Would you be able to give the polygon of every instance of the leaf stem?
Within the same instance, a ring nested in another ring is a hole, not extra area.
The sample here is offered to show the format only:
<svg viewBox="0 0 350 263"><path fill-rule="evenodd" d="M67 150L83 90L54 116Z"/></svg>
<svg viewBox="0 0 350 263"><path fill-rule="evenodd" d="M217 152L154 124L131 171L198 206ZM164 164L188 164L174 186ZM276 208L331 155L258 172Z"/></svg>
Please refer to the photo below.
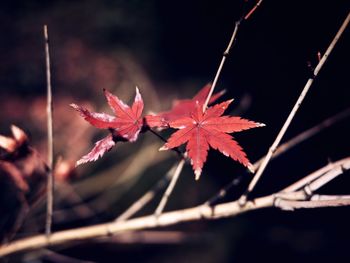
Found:
<svg viewBox="0 0 350 263"><path fill-rule="evenodd" d="M161 140L166 143L167 143L167 140L161 135L155 131L151 129L149 129L149 131ZM183 159L185 158L184 154L180 151L178 147L170 149L173 151L174 151Z"/></svg>
<svg viewBox="0 0 350 263"><path fill-rule="evenodd" d="M162 141L166 143L167 141L167 139L166 139L161 135L155 131L151 129L148 129L148 130Z"/></svg>

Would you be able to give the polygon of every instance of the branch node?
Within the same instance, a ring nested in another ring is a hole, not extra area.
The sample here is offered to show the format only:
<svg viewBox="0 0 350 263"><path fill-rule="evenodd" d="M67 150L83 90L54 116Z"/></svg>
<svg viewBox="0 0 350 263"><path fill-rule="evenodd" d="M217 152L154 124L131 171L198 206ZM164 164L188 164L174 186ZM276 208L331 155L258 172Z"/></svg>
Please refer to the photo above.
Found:
<svg viewBox="0 0 350 263"><path fill-rule="evenodd" d="M345 168L343 164L342 165L341 163L340 168L343 174L344 173L349 169L347 169Z"/></svg>
<svg viewBox="0 0 350 263"><path fill-rule="evenodd" d="M111 229L109 225L106 226L107 237L110 237L114 235L112 230Z"/></svg>
<svg viewBox="0 0 350 263"><path fill-rule="evenodd" d="M313 192L313 191L310 186L310 183L308 183L302 190L304 193L306 197L306 200L310 200L311 196L312 198Z"/></svg>
<svg viewBox="0 0 350 263"><path fill-rule="evenodd" d="M273 195L273 206L276 207L280 207L281 198L279 197L276 196L278 195Z"/></svg>
<svg viewBox="0 0 350 263"><path fill-rule="evenodd" d="M276 152L277 148L278 147L273 147L272 145L269 149L272 154L274 154Z"/></svg>
<svg viewBox="0 0 350 263"><path fill-rule="evenodd" d="M242 208L246 205L247 201L247 196L248 192L246 192L239 198L238 202L238 206L239 204L240 208Z"/></svg>
<svg viewBox="0 0 350 263"><path fill-rule="evenodd" d="M215 207L214 206L206 205L202 205L199 210L200 218L203 219L213 218L215 214L215 210L214 212ZM205 211L208 209L210 209L210 213L209 214Z"/></svg>

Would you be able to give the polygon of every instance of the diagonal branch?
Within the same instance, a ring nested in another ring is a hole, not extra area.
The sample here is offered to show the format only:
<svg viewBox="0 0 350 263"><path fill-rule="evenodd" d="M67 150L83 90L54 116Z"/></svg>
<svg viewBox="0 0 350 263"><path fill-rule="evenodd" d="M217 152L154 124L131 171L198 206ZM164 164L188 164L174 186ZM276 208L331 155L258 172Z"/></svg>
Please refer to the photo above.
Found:
<svg viewBox="0 0 350 263"><path fill-rule="evenodd" d="M0 257L18 252L37 249L45 247L63 244L68 244L72 242L88 240L93 238L106 237L129 231L153 228L168 226L183 222L187 222L206 219L212 219L223 218L233 216L252 210L269 207L273 206L274 196L271 195L266 197L258 198L252 201L247 202L246 206L242 208L237 201L218 205L214 207L206 206L202 206L202 205L191 208L164 213L157 217L153 215L141 217L120 222L114 222L56 232L48 237L44 235L39 235L18 240L4 246L0 247Z"/></svg>
<svg viewBox="0 0 350 263"><path fill-rule="evenodd" d="M343 111L336 114L324 120L318 124L309 129L306 130L279 146L278 147L274 153L273 152L272 159L273 159L281 155L302 142L307 140L314 136L325 129L331 126L340 121L341 121L350 116L350 108L348 108ZM253 164L254 168L254 170L258 169L259 166L264 159L266 157L262 157L257 161Z"/></svg>
<svg viewBox="0 0 350 263"><path fill-rule="evenodd" d="M18 240L0 247L0 257L20 252L63 244L69 244L73 242L86 240L94 238L106 237L132 231L163 227L185 222L196 221L205 219L209 220L235 216L250 211L264 208L273 207L290 210L301 208L311 208L341 206L350 205L350 196L334 196L314 195L310 198L306 195L299 195L298 192L291 193L290 197L294 197L291 194L298 195L297 198L290 198L282 192L277 193L262 197L246 202L245 207L240 205L239 200L216 205L212 207L208 205L201 205L191 208L162 213L159 217L152 215L137 218L124 221L119 221L68 230L56 232L50 236L40 235L35 236ZM343 162L343 172L350 169L350 156L338 162Z"/></svg>
<svg viewBox="0 0 350 263"><path fill-rule="evenodd" d="M164 176L165 177L161 178L153 188L148 191L140 198L131 205L128 209L115 219L116 222L124 221L130 218L139 211L155 197L157 193L163 189L170 180L172 176L172 174L175 170L177 166L178 165L174 165Z"/></svg>
<svg viewBox="0 0 350 263"><path fill-rule="evenodd" d="M344 198L348 198L348 196L342 196L338 195L334 196L327 196L327 199L321 199L324 197L319 195L315 195L314 192L330 182L346 171L350 169L350 157L347 157L334 163L331 163L312 173L296 182L284 189L275 194L276 199L282 199L291 201L312 200L324 200Z"/></svg>
<svg viewBox="0 0 350 263"><path fill-rule="evenodd" d="M282 192L296 192L294 191L300 190L306 187L311 185L312 189L309 190L313 191L318 190L320 187L324 185L337 176L341 174L342 174L344 169L350 169L350 159L349 157L338 161L334 163L331 163L305 177L286 188L281 191Z"/></svg>
<svg viewBox="0 0 350 263"><path fill-rule="evenodd" d="M233 43L234 43L241 21L239 20L235 22L235 27L231 37L228 45L226 49L223 54L222 58L215 76L211 86L210 90L206 99L203 105L203 112L206 110L209 103L211 97L213 93L220 75L227 57L228 56Z"/></svg>
<svg viewBox="0 0 350 263"><path fill-rule="evenodd" d="M313 72L313 76L309 78L300 95L292 110L289 115L282 127L275 140L269 149L269 150L252 180L249 185L247 191L241 196L240 201L241 204L244 205L246 201L248 196L252 191L261 177L278 146L284 135L291 123L296 113L300 107L305 97L314 81L314 79L318 76L319 72L325 63L330 54L335 46L337 42L345 30L350 20L350 14L349 12L342 25L320 61Z"/></svg>
<svg viewBox="0 0 350 263"><path fill-rule="evenodd" d="M244 20L250 19L249 18L256 10L261 4L263 0L261 0L257 1L257 2L249 12L245 15Z"/></svg>
<svg viewBox="0 0 350 263"><path fill-rule="evenodd" d="M178 164L175 170L171 180L170 183L161 199L161 200L158 206L155 211L155 215L158 217L160 216L173 190L185 163L185 159L181 159Z"/></svg>
<svg viewBox="0 0 350 263"><path fill-rule="evenodd" d="M260 0L244 17L244 19L239 19L239 20L235 22L235 26L229 42L224 52L220 63L213 81L210 90L206 99L203 105L203 112L206 110L217 83L224 65L225 61L228 56L232 46L236 39L239 28L242 22L248 19L256 10L261 4L263 0Z"/></svg>
<svg viewBox="0 0 350 263"><path fill-rule="evenodd" d="M330 117L313 127L304 131L278 147L272 156L272 160L278 157L299 144L314 136L325 129L346 118L350 117L350 108L347 109ZM234 179L206 202L206 204L211 204L211 205L215 204L219 200L225 197L230 190L241 182L243 177L242 175L239 177ZM256 161L253 165L253 170L259 169L258 168L265 156ZM293 189L294 191L298 189ZM324 171L321 172L324 173ZM320 174L320 172L317 173Z"/></svg>
<svg viewBox="0 0 350 263"><path fill-rule="evenodd" d="M116 222L119 222L127 220L140 210L154 198L158 192L162 190L170 180L170 183L159 204L155 213L160 214L164 208L169 197L174 188L178 178L181 172L186 159L186 154L183 154L177 147L172 149L174 151L178 154L181 159L173 170L173 166L159 182L151 189L147 192L139 199L132 204L128 209L115 219ZM151 129L148 130L158 138L164 142L168 142L165 138L155 131ZM172 175L171 171L174 171L173 177Z"/></svg>

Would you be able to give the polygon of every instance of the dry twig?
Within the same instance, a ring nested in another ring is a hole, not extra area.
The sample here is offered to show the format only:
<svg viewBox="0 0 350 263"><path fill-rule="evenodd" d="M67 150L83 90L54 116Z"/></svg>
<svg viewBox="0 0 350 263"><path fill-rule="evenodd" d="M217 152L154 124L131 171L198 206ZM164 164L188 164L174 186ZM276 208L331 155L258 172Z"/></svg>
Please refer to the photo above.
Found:
<svg viewBox="0 0 350 263"><path fill-rule="evenodd" d="M309 196L303 191L294 191L286 194L283 189L282 191L263 197L257 198L251 201L247 201L246 205L242 207L239 202L239 200L216 205L212 207L208 205L202 205L191 208L163 213L159 217L152 215L137 218L119 222L113 222L91 226L56 232L48 237L44 235L40 235L32 237L21 239L0 247L0 256L5 256L15 253L47 247L62 244L67 244L74 241L81 241L94 238L106 237L135 230L142 230L167 226L185 222L207 219L214 219L237 216L248 211L271 207L275 207L287 210L291 210L299 208L312 208L321 207L344 206L350 205L350 200L349 196L325 196L313 195ZM338 175L350 169L350 156L337 162L333 169L327 170L330 174L341 165L341 173L337 170ZM322 168L314 173L320 173L326 168ZM324 182L329 182L325 173ZM304 181L302 178L299 182ZM309 176L304 178L311 178Z"/></svg>
<svg viewBox="0 0 350 263"><path fill-rule="evenodd" d="M265 157L255 175L250 183L246 192L241 196L240 201L241 205L245 204L248 196L252 191L261 177L278 146L291 123L296 113L300 107L305 97L314 81L314 79L318 76L319 72L325 63L328 57L346 28L350 20L350 14L349 12L346 18L338 31L336 35L330 44L322 58L316 67L313 72L313 76L309 78L301 93L289 115L282 127L276 138Z"/></svg>
<svg viewBox="0 0 350 263"><path fill-rule="evenodd" d="M243 19L241 18L235 22L235 26L229 42L224 52L220 63L213 81L211 87L211 88L205 101L203 105L203 113L207 108L208 104L216 86L217 82L219 78L225 62L228 56L232 46L236 39L239 28L241 23L242 23ZM263 1L261 0L244 16L244 20L247 20L256 10L260 5Z"/></svg>
<svg viewBox="0 0 350 263"><path fill-rule="evenodd" d="M48 145L48 165L49 171L48 169L47 188L47 205L46 222L45 231L46 235L50 235L51 231L54 196L53 198L54 190L53 163L53 114L52 116L53 108L52 94L51 79L50 56L49 51L49 43L47 25L44 25L45 52L46 66L47 91L47 133L48 139L47 137Z"/></svg>
<svg viewBox="0 0 350 263"><path fill-rule="evenodd" d="M161 200L158 206L155 211L155 214L158 218L162 212L173 190L181 172L185 163L185 159L181 159L178 164L175 170L171 180L170 183L161 199Z"/></svg>
<svg viewBox="0 0 350 263"><path fill-rule="evenodd" d="M124 221L130 218L139 211L152 200L159 191L164 188L166 184L170 181L171 177L177 166L178 165L174 165L165 175L163 178L161 178L153 188L148 191L140 198L136 201L124 212L119 216L117 217L115 221Z"/></svg>
<svg viewBox="0 0 350 263"><path fill-rule="evenodd" d="M331 126L340 121L341 121L350 116L350 108L347 109L330 117L318 124L309 129L306 130L296 136L279 146L273 154L271 160L276 158L303 142L309 139L325 129ZM221 189L212 197L206 201L206 204L215 204L219 200L225 197L229 191L241 181L243 176L231 180L232 181ZM266 156L263 156L257 161L253 165L253 169L255 170L258 168L262 161Z"/></svg>

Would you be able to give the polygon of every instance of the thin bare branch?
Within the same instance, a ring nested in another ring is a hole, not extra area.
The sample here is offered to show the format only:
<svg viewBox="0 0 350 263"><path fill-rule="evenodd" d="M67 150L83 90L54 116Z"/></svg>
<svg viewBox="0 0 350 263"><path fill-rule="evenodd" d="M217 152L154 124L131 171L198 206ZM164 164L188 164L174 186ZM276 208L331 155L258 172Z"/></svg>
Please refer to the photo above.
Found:
<svg viewBox="0 0 350 263"><path fill-rule="evenodd" d="M288 141L279 146L274 153L273 152L272 159L273 159L281 155L302 142L307 140L314 136L325 129L331 126L340 121L341 121L350 116L350 108L348 108L343 111L334 115L309 129L308 129L294 137ZM253 165L255 171L259 166L265 157L265 156L256 161Z"/></svg>
<svg viewBox="0 0 350 263"><path fill-rule="evenodd" d="M328 57L332 51L340 37L344 31L348 24L350 20L350 14L349 12L342 25L320 61L313 72L313 76L309 78L298 99L289 115L269 150L264 160L263 160L256 173L249 185L247 191L241 196L240 201L241 204L244 205L250 192L252 191L261 177L278 146L284 135L291 123L296 113L300 107L314 80L318 75L319 72L325 63Z"/></svg>
<svg viewBox="0 0 350 263"><path fill-rule="evenodd" d="M74 241L83 241L89 239L109 236L134 230L147 229L172 225L182 222L188 222L197 220L223 218L233 216L252 210L269 207L273 206L274 196L271 195L266 197L258 198L253 201L247 202L246 206L242 208L237 201L218 205L214 207L206 206L199 206L187 209L164 213L157 217L153 215L136 218L125 221L108 223L85 227L62 231L57 231L49 236L39 235L18 240L4 246L0 247L0 257L18 252L31 250L62 244L68 244Z"/></svg>
<svg viewBox="0 0 350 263"><path fill-rule="evenodd" d="M346 199L350 199L350 195L322 195L316 194L312 196L310 200L314 201L321 200L329 200Z"/></svg>
<svg viewBox="0 0 350 263"><path fill-rule="evenodd" d="M44 25L44 31L45 49L46 69L47 91L47 127L48 157L48 169L49 167L47 182L47 205L46 220L46 224L45 231L46 235L51 235L52 216L53 212L54 192L54 188L53 165L53 117L53 102L52 97L51 74L50 57L49 50L49 42L47 25Z"/></svg>
<svg viewBox="0 0 350 263"><path fill-rule="evenodd" d="M319 189L337 177L342 174L343 174L344 170L348 170L348 165L350 168L350 162L349 162L342 165L336 166L331 170L323 175L319 178L312 182L308 184L306 189L310 189L308 190L312 193Z"/></svg>
<svg viewBox="0 0 350 263"><path fill-rule="evenodd" d="M350 198L336 198L338 199L325 200L321 200L301 201L296 201L279 199L275 201L275 206L280 208L283 210L287 210L292 211L296 209L307 208L312 208L333 207L346 206L350 205Z"/></svg>
<svg viewBox="0 0 350 263"><path fill-rule="evenodd" d="M278 157L299 144L314 136L325 129L346 118L350 116L350 108L349 108L325 120L313 127L299 134L288 141L279 146L272 156L272 160ZM225 197L230 190L235 186L239 185L243 177L242 175L234 179L228 184L225 186L205 203L211 205L215 204L219 200ZM257 170L260 164L265 157L265 156L254 163L253 166L254 170ZM293 189L294 191L298 189Z"/></svg>
<svg viewBox="0 0 350 263"><path fill-rule="evenodd" d="M254 6L247 14L244 18L244 20L250 19L249 18L256 10L261 4L263 0L259 0Z"/></svg>
<svg viewBox="0 0 350 263"><path fill-rule="evenodd" d="M178 164L175 170L171 180L170 183L161 199L161 200L158 206L155 211L155 215L158 217L160 216L171 194L172 193L180 174L181 174L185 161L184 159L181 159Z"/></svg>
<svg viewBox="0 0 350 263"><path fill-rule="evenodd" d="M118 217L114 220L118 222L123 221L124 221L130 218L144 207L154 198L157 193L165 187L172 177L173 173L178 165L174 165L165 175L161 180L159 180L155 186L147 192L140 198L136 201L124 212Z"/></svg>
<svg viewBox="0 0 350 263"><path fill-rule="evenodd" d="M312 200L322 200L320 195L316 195L313 193L323 186L327 184L331 181L350 169L350 156L334 163L329 164L312 173L275 194L276 198L292 201L297 201L309 199ZM347 198L347 196L342 196L338 195L333 197L333 199L342 198Z"/></svg>
<svg viewBox="0 0 350 263"><path fill-rule="evenodd" d="M225 61L228 56L234 42L235 42L239 28L242 22L250 17L261 4L262 0L258 0L260 1L249 11L247 15L244 16L244 20L240 19L235 22L235 26L229 42L224 52L220 63L213 81L212 84L211 88L205 101L203 105L203 112L206 110L217 83L224 65Z"/></svg>
<svg viewBox="0 0 350 263"><path fill-rule="evenodd" d="M203 105L203 112L205 111L216 86L217 82L219 78L225 62L227 57L228 56L233 43L234 43L241 21L239 20L235 22L235 27L227 47L223 54L222 58L215 76L211 86L211 88L205 101Z"/></svg>
<svg viewBox="0 0 350 263"><path fill-rule="evenodd" d="M231 181L230 183L226 185L221 189L213 196L207 200L204 204L207 205L212 206L217 203L220 199L224 198L230 190L234 187L239 185L243 178L243 177L241 174L240 176Z"/></svg>
<svg viewBox="0 0 350 263"><path fill-rule="evenodd" d="M328 172L332 172L334 170L340 172L339 169L341 170L346 169L344 170L350 169L350 159L349 157L338 161L334 163L331 163L314 172L298 181L294 183L288 187L282 190L281 192L292 192L303 189L306 186L312 183L312 182L316 182L314 187L315 187L314 191L325 184L321 184L322 180L321 178L321 181L316 181L320 178L325 175L327 175Z"/></svg>
<svg viewBox="0 0 350 263"><path fill-rule="evenodd" d="M288 193L280 192L249 201L242 207L239 202L239 200L216 205L214 206L202 205L191 208L163 213L157 217L156 215L145 216L124 221L113 222L91 226L56 232L49 236L42 235L21 239L0 247L0 257L15 253L47 247L62 244L68 244L74 241L83 241L89 239L109 236L136 230L143 230L162 227L180 223L206 219L215 219L236 216L248 211L275 206L282 209L291 210L301 208L307 208L326 207L350 205L350 196L334 196L314 195L309 197L302 191ZM338 163L344 160L348 160L343 170L350 169L350 156L337 162Z"/></svg>

